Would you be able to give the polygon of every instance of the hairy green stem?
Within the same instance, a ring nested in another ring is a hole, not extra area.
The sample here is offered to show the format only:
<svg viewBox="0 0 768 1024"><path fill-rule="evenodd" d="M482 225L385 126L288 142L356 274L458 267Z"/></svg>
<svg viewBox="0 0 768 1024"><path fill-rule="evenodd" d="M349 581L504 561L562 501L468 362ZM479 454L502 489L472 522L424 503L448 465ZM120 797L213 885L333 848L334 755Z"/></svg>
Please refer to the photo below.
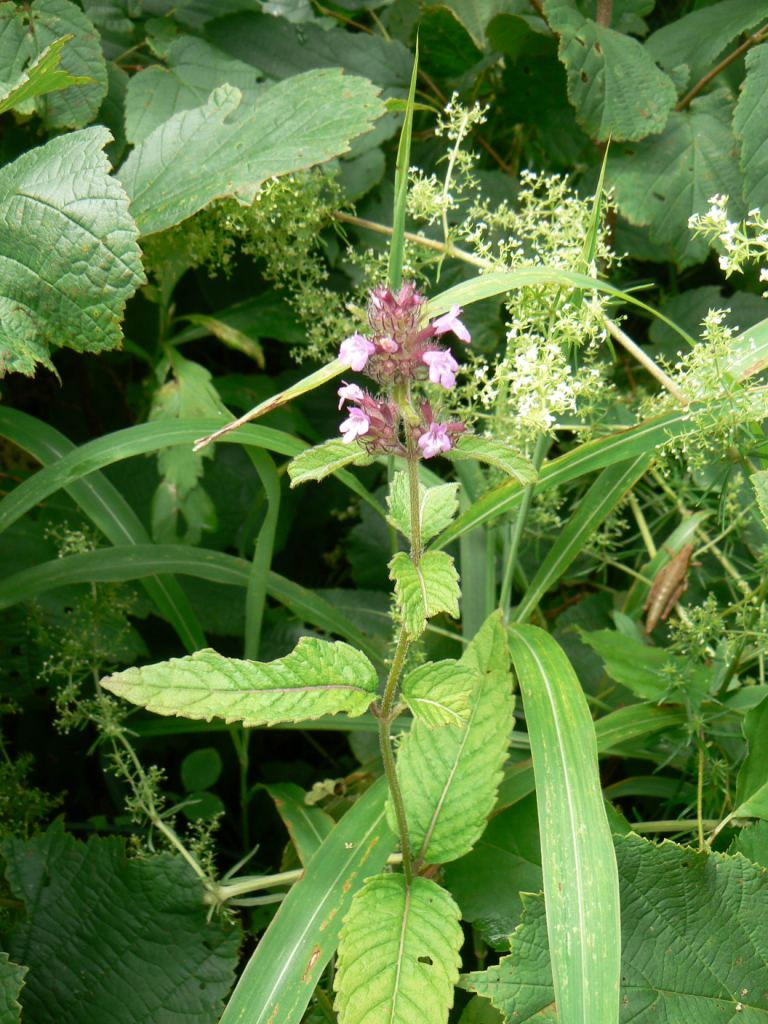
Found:
<svg viewBox="0 0 768 1024"><path fill-rule="evenodd" d="M404 803L397 776L394 756L391 739L391 727L398 686L410 642L404 626L401 630L387 680L379 712L379 739L382 758L397 823L402 854L403 873L409 886L413 876L412 867L412 857Z"/></svg>

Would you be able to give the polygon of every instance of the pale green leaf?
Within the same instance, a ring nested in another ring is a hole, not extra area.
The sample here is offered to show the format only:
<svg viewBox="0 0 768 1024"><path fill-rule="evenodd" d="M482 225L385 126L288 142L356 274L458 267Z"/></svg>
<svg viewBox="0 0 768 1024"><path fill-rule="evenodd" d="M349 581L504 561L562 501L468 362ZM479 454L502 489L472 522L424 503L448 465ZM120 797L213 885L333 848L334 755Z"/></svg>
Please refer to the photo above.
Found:
<svg viewBox="0 0 768 1024"><path fill-rule="evenodd" d="M29 969L21 995L24 1021L63 1024L131 1024L172 1021L182 1024L215 1024L235 976L241 930L221 915L209 920L201 882L182 858L168 853L129 859L124 839L93 837L86 843L78 841L57 825L29 840L5 839L0 846L11 896L24 902L24 909L5 930L4 944L13 959L23 958Z"/></svg>
<svg viewBox="0 0 768 1024"><path fill-rule="evenodd" d="M398 552L389 563L390 577L394 582L398 611L411 638L419 637L426 627L426 620L444 612L457 619L459 615L459 582L453 559L445 553L429 551L423 555L418 565L414 564L405 552Z"/></svg>
<svg viewBox="0 0 768 1024"><path fill-rule="evenodd" d="M332 817L318 807L311 806L306 803L304 790L294 783L275 783L264 787L275 803L275 807L289 834L301 863L306 866L335 826L335 822Z"/></svg>
<svg viewBox="0 0 768 1024"><path fill-rule="evenodd" d="M343 642L331 642L303 636L293 652L283 658L264 663L227 658L208 648L191 656L142 667L133 667L102 679L102 685L113 693L157 713L199 719L224 718L227 722L240 721L246 726L265 725L314 718L343 711L352 716L364 714L376 694L377 678L375 670L365 655Z"/></svg>
<svg viewBox="0 0 768 1024"><path fill-rule="evenodd" d="M764 213L768 205L768 42L749 50L746 56L747 73L734 114L733 125L735 134L741 142L741 169L744 175L744 190L747 207L752 208L763 208ZM761 15L768 18L768 9Z"/></svg>
<svg viewBox="0 0 768 1024"><path fill-rule="evenodd" d="M446 1024L460 965L459 951L463 941L458 908L448 893L432 880L416 876L408 886L403 875L388 874L371 877L354 898L341 932L335 981L337 1010L340 1024Z"/></svg>
<svg viewBox="0 0 768 1024"><path fill-rule="evenodd" d="M656 846L634 835L614 837L619 873L622 914L621 1010L610 1019L625 1024L735 1024L764 1024L768 1019L768 873L742 857L700 852L668 842ZM489 998L508 1020L520 1024L551 1019L543 1014L553 1006L554 997L543 899L525 896L523 921L510 939L511 954L486 971L469 974L462 979L462 986ZM559 1020L564 1024L566 1020L561 1008Z"/></svg>
<svg viewBox="0 0 768 1024"><path fill-rule="evenodd" d="M38 55L34 61L26 68L13 83L5 86L2 90L3 95L0 99L0 114L19 106L37 97L75 85L80 85L90 82L90 78L73 76L59 66L61 59L62 50L73 37L69 35L61 38L52 43Z"/></svg>
<svg viewBox="0 0 768 1024"><path fill-rule="evenodd" d="M318 445L307 449L293 458L288 465L288 473L292 488L309 481L318 481L349 465L367 465L373 460L358 443L347 443L339 438L335 438Z"/></svg>
<svg viewBox="0 0 768 1024"><path fill-rule="evenodd" d="M579 680L560 646L544 631L528 624L509 628L509 648L522 695L534 768L541 840L542 868L556 1000L561 1021L577 1024L615 1024L619 1005L620 947L619 893L616 861L601 790L594 725Z"/></svg>
<svg viewBox="0 0 768 1024"><path fill-rule="evenodd" d="M206 314L189 314L182 318L197 327L203 328L204 333L209 333L233 350L241 352L253 360L263 370L265 366L265 360L263 348L260 341L222 319Z"/></svg>
<svg viewBox="0 0 768 1024"><path fill-rule="evenodd" d="M757 817L768 820L768 697L744 715L743 729L748 748L747 755L739 771L736 786L734 816L744 816Z"/></svg>
<svg viewBox="0 0 768 1024"><path fill-rule="evenodd" d="M18 1000L24 983L24 978L28 971L27 967L13 963L5 952L0 952L0 1024L21 1024L21 1006Z"/></svg>
<svg viewBox="0 0 768 1024"><path fill-rule="evenodd" d="M153 65L132 76L127 89L125 107L126 138L132 143L141 143L159 126L176 114L203 105L216 87L227 84L241 90L244 108L253 105L258 90L260 73L252 66L242 62L195 36L182 35L170 43L165 54L167 67Z"/></svg>
<svg viewBox="0 0 768 1024"><path fill-rule="evenodd" d="M676 100L676 92L672 80L657 67L651 54L635 39L583 17L574 0L543 0L543 8L550 26L560 37L559 55L567 70L569 99L575 108L579 120L593 140L637 140L662 132Z"/></svg>
<svg viewBox="0 0 768 1024"><path fill-rule="evenodd" d="M760 514L767 529L768 529L768 470L754 472L750 477L750 480L754 489Z"/></svg>
<svg viewBox="0 0 768 1024"><path fill-rule="evenodd" d="M0 170L0 371L34 372L36 362L51 367L51 345L66 345L78 351L99 351L116 347L122 339L120 323L126 301L144 279L135 226L129 214L126 196L118 181L109 174L109 165L102 151L111 136L105 128L96 127L54 138L43 146L29 151Z"/></svg>
<svg viewBox="0 0 768 1024"><path fill-rule="evenodd" d="M477 678L470 700L470 714L464 726L433 730L416 720L398 749L397 767L412 845L418 858L431 863L444 863L465 855L482 834L495 802L514 722L513 715L514 701L504 627L500 613L495 613L485 622L465 651L460 664L475 671Z"/></svg>
<svg viewBox="0 0 768 1024"><path fill-rule="evenodd" d="M650 241L660 248L660 258L669 253L683 267L702 261L706 256L709 244L702 238L693 239L687 222L693 214L707 212L710 197L719 192L732 197L735 215L739 216L742 181L736 157L738 148L731 126L732 103L725 89L695 99L687 110L673 112L662 135L614 153L608 165L609 184L613 187L621 213L634 225L648 226Z"/></svg>
<svg viewBox="0 0 768 1024"><path fill-rule="evenodd" d="M496 439L471 434L461 435L455 448L446 453L446 457L454 461L472 459L491 465L517 480L522 484L528 484L536 481L537 473L530 461L520 456L510 449L509 445Z"/></svg>
<svg viewBox="0 0 768 1024"><path fill-rule="evenodd" d="M351 140L368 131L384 109L376 88L364 79L344 76L337 68L307 72L261 91L251 107L243 108L241 91L228 85L217 87L204 105L172 116L137 146L121 169L120 177L132 201L132 211L143 235L164 230L187 219L214 200L230 196L246 206L253 202L266 179L308 168L347 151ZM201 165L200 153L207 155Z"/></svg>
<svg viewBox="0 0 768 1024"><path fill-rule="evenodd" d="M419 516L421 541L425 542L435 536L448 526L458 511L458 484L452 483L427 487L419 483ZM410 490L407 472L399 471L394 475L387 498L389 509L388 521L407 538L411 538L411 527Z"/></svg>
<svg viewBox="0 0 768 1024"><path fill-rule="evenodd" d="M417 720L421 722L429 729L445 725L463 726L470 715L470 703L473 689L479 679L474 670L452 659L442 661L423 664L407 675L403 681L401 689L402 695Z"/></svg>

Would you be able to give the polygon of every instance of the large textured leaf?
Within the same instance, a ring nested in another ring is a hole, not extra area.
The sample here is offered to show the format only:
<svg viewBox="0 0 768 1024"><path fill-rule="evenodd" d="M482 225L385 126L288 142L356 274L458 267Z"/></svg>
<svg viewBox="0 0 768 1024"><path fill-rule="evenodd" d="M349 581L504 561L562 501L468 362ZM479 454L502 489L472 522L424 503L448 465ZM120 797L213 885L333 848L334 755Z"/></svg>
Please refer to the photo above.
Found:
<svg viewBox="0 0 768 1024"><path fill-rule="evenodd" d="M377 675L365 655L343 642L334 643L304 636L291 654L271 662L263 663L226 658L211 650L204 650L187 657L138 668L133 667L103 679L101 684L118 695L160 714L174 714L195 719L221 717L228 721L240 721L249 726L313 718L342 711L354 716L365 712L376 693Z"/></svg>
<svg viewBox="0 0 768 1024"><path fill-rule="evenodd" d="M469 715L472 690L478 679L474 670L454 660L448 659L440 662L429 662L418 667L406 676L401 687L403 697L416 718L427 727L437 727L445 725L461 726L466 723Z"/></svg>
<svg viewBox="0 0 768 1024"><path fill-rule="evenodd" d="M318 481L346 466L370 463L372 459L359 445L346 443L342 439L335 438L308 449L293 458L287 467L292 488L309 481Z"/></svg>
<svg viewBox="0 0 768 1024"><path fill-rule="evenodd" d="M0 951L0 1024L21 1024L21 1006L18 1000L28 968L14 963L9 959L8 954Z"/></svg>
<svg viewBox="0 0 768 1024"><path fill-rule="evenodd" d="M432 730L416 719L398 750L397 770L404 799L411 842L417 857L433 863L447 862L467 853L482 833L493 808L512 729L514 701L505 634L500 613L494 613L480 629L462 656L461 663L477 672L478 679L470 699L470 714L464 726Z"/></svg>
<svg viewBox="0 0 768 1024"><path fill-rule="evenodd" d="M732 197L733 214L739 215L742 182L736 155L738 149L731 126L732 107L728 92L720 90L694 100L687 110L672 113L663 134L612 155L608 165L609 184L615 188L617 202L622 213L632 224L649 227L650 241L660 248L660 257L669 253L683 267L704 260L709 246L705 239L692 237L687 222L693 214L706 212L712 195L724 192Z"/></svg>
<svg viewBox="0 0 768 1024"><path fill-rule="evenodd" d="M544 0L543 7L550 26L560 37L559 54L568 72L568 94L580 121L593 139L603 141L611 137L615 140L636 140L662 132L677 97L672 80L656 66L652 57L637 40L582 16L574 0Z"/></svg>
<svg viewBox="0 0 768 1024"><path fill-rule="evenodd" d="M426 542L447 527L454 517L458 508L458 484L452 483L427 487L419 483L419 516L420 534L422 542ZM400 471L394 475L387 498L389 509L388 521L407 538L411 538L411 524L410 491L407 473Z"/></svg>
<svg viewBox="0 0 768 1024"><path fill-rule="evenodd" d="M627 1024L739 1024L766 1024L768 1011L768 873L741 856L702 853L667 842L657 847L635 835L614 838L619 869L622 915L622 984L619 1022ZM511 938L511 954L486 972L467 975L462 984L471 990L486 996L515 1024L553 1019L543 1013L554 1001L543 901L540 897L526 897L523 921Z"/></svg>
<svg viewBox="0 0 768 1024"><path fill-rule="evenodd" d="M395 585L395 593L398 610L406 629L411 637L415 638L421 635L426 627L427 619L444 612L455 618L459 617L459 582L453 559L443 552L425 552L417 566L404 551L394 556L389 565L391 578Z"/></svg>
<svg viewBox="0 0 768 1024"><path fill-rule="evenodd" d="M73 76L59 66L61 59L62 50L72 37L64 36L53 43L40 53L38 57L18 77L14 82L4 86L0 100L0 113L4 113L37 97L75 85L85 84L90 79Z"/></svg>
<svg viewBox="0 0 768 1024"><path fill-rule="evenodd" d="M371 877L355 897L341 932L335 985L337 993L335 1007L339 1015L339 1024L446 1024L460 964L459 950L463 941L458 908L448 893L432 880L416 876L408 886L403 875L390 874Z"/></svg>
<svg viewBox="0 0 768 1024"><path fill-rule="evenodd" d="M131 142L140 143L156 128L176 114L204 104L213 90L220 85L228 84L240 90L244 107L253 105L258 88L259 73L253 66L245 64L199 38L184 34L171 42L165 55L167 67L154 65L132 76L128 84L125 105L126 138Z"/></svg>
<svg viewBox="0 0 768 1024"><path fill-rule="evenodd" d="M616 862L600 784L595 733L586 700L575 672L559 645L540 628L523 624L509 629L509 647L523 699L535 775L541 839L542 867L556 1000L561 1021L568 1024L615 1024L619 1002L620 952L619 894Z"/></svg>
<svg viewBox="0 0 768 1024"><path fill-rule="evenodd" d="M120 170L120 177L132 201L132 212L144 236L179 224L215 199L233 197L245 205L252 203L264 181L272 177L304 169L347 151L351 140L367 131L384 110L376 88L364 79L345 76L337 69L311 71L265 89L249 109L243 109L241 91L226 84L214 90L205 105L174 115L138 145ZM200 153L207 155L201 165Z"/></svg>
<svg viewBox="0 0 768 1024"><path fill-rule="evenodd" d="M240 931L220 918L208 923L200 882L181 858L168 854L129 860L122 838L91 838L87 844L78 842L58 825L31 840L6 839L0 846L6 864L5 871L12 896L24 901L25 911L6 935L6 948L13 958L21 960L30 967L21 996L24 1022L31 1024L93 1024L97 1021L131 1024L143 1021L177 1021L181 1024L216 1024L222 1001L234 980Z"/></svg>
<svg viewBox="0 0 768 1024"><path fill-rule="evenodd" d="M748 746L747 756L741 767L738 775L734 803L736 816L749 816L758 817L768 820L768 698L764 698L760 704L750 710L745 716L743 727Z"/></svg>
<svg viewBox="0 0 768 1024"><path fill-rule="evenodd" d="M97 127L55 138L0 169L0 371L32 373L37 362L50 366L50 350L52 345L66 345L79 351L97 351L116 347L121 341L120 323L125 303L144 278L134 224L128 212L128 201L119 183L109 175L109 166L102 150L111 137L106 129Z"/></svg>
<svg viewBox="0 0 768 1024"><path fill-rule="evenodd" d="M741 142L741 168L744 175L744 186L746 202L749 208L764 208L768 206L768 42L749 50L746 56L747 73L735 111L733 125L735 133ZM763 16L768 17L768 9Z"/></svg>

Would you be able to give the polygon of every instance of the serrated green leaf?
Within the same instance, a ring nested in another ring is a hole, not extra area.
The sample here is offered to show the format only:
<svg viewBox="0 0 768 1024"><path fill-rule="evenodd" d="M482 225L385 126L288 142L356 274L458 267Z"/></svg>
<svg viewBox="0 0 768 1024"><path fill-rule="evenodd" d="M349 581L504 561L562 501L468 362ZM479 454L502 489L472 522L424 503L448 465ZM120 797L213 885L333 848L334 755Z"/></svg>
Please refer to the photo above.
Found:
<svg viewBox="0 0 768 1024"><path fill-rule="evenodd" d="M92 80L87 77L79 77L73 76L59 66L63 47L73 38L70 34L57 40L44 49L13 83L5 86L0 101L0 115L37 97L75 85L82 85Z"/></svg>
<svg viewBox="0 0 768 1024"><path fill-rule="evenodd" d="M101 684L111 692L157 713L199 719L224 718L227 722L240 721L246 726L263 725L313 718L344 711L353 717L364 713L376 695L377 674L365 655L343 642L335 643L303 636L294 651L285 657L264 663L226 658L209 649L197 652L191 656L138 668L133 667L105 678Z"/></svg>
<svg viewBox="0 0 768 1024"><path fill-rule="evenodd" d="M768 873L741 856L697 852L667 841L657 846L634 835L614 837L619 872L622 914L622 978L620 1024L726 1024L743 1020L756 1024L768 1022ZM487 971L469 974L462 979L461 986L490 998L508 1019L520 1024L546 1019L538 1015L554 1001L543 899L525 896L523 921L510 939L511 954Z"/></svg>
<svg viewBox="0 0 768 1024"><path fill-rule="evenodd" d="M446 453L446 457L454 461L472 459L491 465L517 480L524 485L535 482L538 474L530 461L511 451L508 445L496 439L467 434L461 435L455 448Z"/></svg>
<svg viewBox="0 0 768 1024"><path fill-rule="evenodd" d="M768 208L768 42L749 50L746 56L747 74L734 113L733 126L736 137L741 141L741 169L744 175L744 191L747 207L752 208ZM767 10L763 16L768 16Z"/></svg>
<svg viewBox="0 0 768 1024"><path fill-rule="evenodd" d="M768 697L748 712L744 717L743 728L748 747L747 755L739 770L734 801L735 807L734 816L746 816L762 818L768 820Z"/></svg>
<svg viewBox="0 0 768 1024"><path fill-rule="evenodd" d="M141 1021L173 1020L185 1024L213 1024L219 1017L222 1002L233 982L240 936L239 929L220 916L208 923L201 884L182 857L165 854L128 860L124 839L93 837L85 844L66 834L60 824L29 840L7 839L0 844L11 894L25 903L25 914L18 916L4 937L7 950L14 959L22 955L30 969L21 996L25 1022L56 1020L62 1024L93 1024L97 1021L131 1024Z"/></svg>
<svg viewBox="0 0 768 1024"><path fill-rule="evenodd" d="M417 566L405 552L398 552L389 563L390 577L395 583L395 594L399 612L407 631L412 638L419 637L426 627L426 620L444 611L456 619L459 615L459 599L460 593L458 575L452 558L444 552L425 552Z"/></svg>
<svg viewBox="0 0 768 1024"><path fill-rule="evenodd" d="M471 696L478 677L474 670L452 659L441 661L421 665L406 676L401 687L402 696L417 719L429 729L446 725L463 726L469 717Z"/></svg>
<svg viewBox="0 0 768 1024"><path fill-rule="evenodd" d="M512 730L514 702L505 633L501 616L497 611L486 621L466 649L460 663L475 672L478 678L470 698L470 714L464 727L433 730L416 720L398 749L397 771L405 805L409 832L416 857L428 862L443 863L461 857L470 850L485 828L487 818L493 809Z"/></svg>
<svg viewBox="0 0 768 1024"><path fill-rule="evenodd" d="M550 26L560 37L559 55L568 72L568 96L577 113L577 117L594 140L637 140L663 131L677 94L671 79L656 66L652 57L637 40L583 16L574 0L543 0L543 8Z"/></svg>
<svg viewBox="0 0 768 1024"><path fill-rule="evenodd" d="M750 478L756 497L757 503L761 516L766 527L768 530L768 471L764 470L753 473Z"/></svg>
<svg viewBox="0 0 768 1024"><path fill-rule="evenodd" d="M189 35L181 35L170 43L164 55L167 66L153 65L132 76L127 87L125 107L126 138L133 143L141 143L158 127L179 112L203 105L216 87L226 84L235 87L242 93L244 110L255 102L259 86L260 73L256 68L230 56L202 39Z"/></svg>
<svg viewBox="0 0 768 1024"><path fill-rule="evenodd" d="M336 995L335 1007L339 1016L339 1024L446 1024L460 965L459 951L463 941L458 908L448 893L432 880L416 876L408 886L403 875L390 874L371 877L354 898L341 932L335 981Z"/></svg>
<svg viewBox="0 0 768 1024"><path fill-rule="evenodd" d="M728 850L729 854L739 853L755 864L768 870L768 821L758 821L748 826L740 829Z"/></svg>
<svg viewBox="0 0 768 1024"><path fill-rule="evenodd" d="M708 241L692 237L687 221L693 214L707 212L710 197L717 193L731 195L735 214L740 216L742 180L735 154L738 148L731 126L732 102L725 89L695 99L687 110L673 112L662 135L614 153L608 167L609 184L613 187L621 213L634 225L648 226L650 241L661 248L661 254L670 253L682 268L702 261L708 252Z"/></svg>
<svg viewBox="0 0 768 1024"><path fill-rule="evenodd" d="M78 351L99 351L116 347L122 339L120 324L125 303L144 279L134 223L129 214L126 196L119 183L109 173L109 166L102 150L111 137L105 128L96 127L58 137L24 155L0 170L0 266L3 272L0 287L0 373L14 371L33 374L36 362L51 367L50 346L61 343Z"/></svg>
<svg viewBox="0 0 768 1024"><path fill-rule="evenodd" d="M293 458L288 465L288 474L293 488L309 481L319 481L348 465L364 465L372 463L372 459L358 443L347 443L337 437L318 445L307 449Z"/></svg>
<svg viewBox="0 0 768 1024"><path fill-rule="evenodd" d="M27 967L13 963L5 952L0 952L0 1024L21 1024L21 1005L18 1000L24 983L24 978L28 971Z"/></svg>
<svg viewBox="0 0 768 1024"><path fill-rule="evenodd" d="M458 509L458 484L452 483L427 487L419 483L419 508L420 534L422 542L426 542L446 528L453 519ZM387 499L389 510L388 521L407 538L411 538L411 527L410 492L408 474L399 470L394 476Z"/></svg>
<svg viewBox="0 0 768 1024"><path fill-rule="evenodd" d="M25 26L18 52L26 57L37 59L66 35L69 41L61 54L61 69L76 80L74 84L66 85L62 82L55 92L30 93L14 105L31 114L36 108L48 129L82 128L94 119L107 92L108 85L106 65L98 32L79 6L69 0L33 0L29 5L0 4L0 33L15 30L10 21Z"/></svg>
<svg viewBox="0 0 768 1024"><path fill-rule="evenodd" d="M150 134L131 154L119 173L132 202L132 212L144 236L179 224L217 198L232 197L246 206L254 201L262 184L271 177L302 170L347 151L351 140L366 132L384 111L377 89L366 80L342 75L338 68L311 71L279 83L262 92L250 109L243 109L241 91L226 84L214 90L205 105L176 114ZM202 167L198 156L202 151L207 155Z"/></svg>

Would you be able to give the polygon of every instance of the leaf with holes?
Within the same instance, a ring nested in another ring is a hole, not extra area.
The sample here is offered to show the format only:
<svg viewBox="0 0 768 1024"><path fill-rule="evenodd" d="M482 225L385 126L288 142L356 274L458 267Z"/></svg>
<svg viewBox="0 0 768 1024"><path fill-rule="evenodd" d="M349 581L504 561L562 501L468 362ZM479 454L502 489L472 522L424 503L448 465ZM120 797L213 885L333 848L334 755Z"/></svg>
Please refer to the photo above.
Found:
<svg viewBox="0 0 768 1024"><path fill-rule="evenodd" d="M426 627L427 619L444 612L458 619L460 594L458 575L452 558L444 552L425 552L417 566L405 552L398 552L389 563L390 577L395 582L395 593L398 610L407 631L412 638L419 637Z"/></svg>
<svg viewBox="0 0 768 1024"><path fill-rule="evenodd" d="M208 648L191 656L118 672L102 680L102 685L113 693L159 714L209 720L218 717L252 726L311 719L343 711L352 716L363 714L377 693L376 671L366 656L345 643L302 637L293 652L283 658L266 663L227 658Z"/></svg>
<svg viewBox="0 0 768 1024"><path fill-rule="evenodd" d="M471 695L478 678L474 670L452 659L427 663L418 667L406 676L401 687L403 698L418 721L431 728L447 725L461 726L465 724L469 715Z"/></svg>
<svg viewBox="0 0 768 1024"><path fill-rule="evenodd" d="M339 1024L446 1024L460 963L459 951L463 941L458 908L448 893L432 880L416 876L408 886L403 875L390 874L371 877L354 898L341 932L335 981L336 995L335 1007L339 1015Z"/></svg>
<svg viewBox="0 0 768 1024"><path fill-rule="evenodd" d="M440 533L454 518L458 509L458 484L450 483L427 487L419 483L419 516L421 541L425 542ZM411 530L410 490L407 472L399 471L394 475L387 498L389 509L388 521L406 537L410 540Z"/></svg>

